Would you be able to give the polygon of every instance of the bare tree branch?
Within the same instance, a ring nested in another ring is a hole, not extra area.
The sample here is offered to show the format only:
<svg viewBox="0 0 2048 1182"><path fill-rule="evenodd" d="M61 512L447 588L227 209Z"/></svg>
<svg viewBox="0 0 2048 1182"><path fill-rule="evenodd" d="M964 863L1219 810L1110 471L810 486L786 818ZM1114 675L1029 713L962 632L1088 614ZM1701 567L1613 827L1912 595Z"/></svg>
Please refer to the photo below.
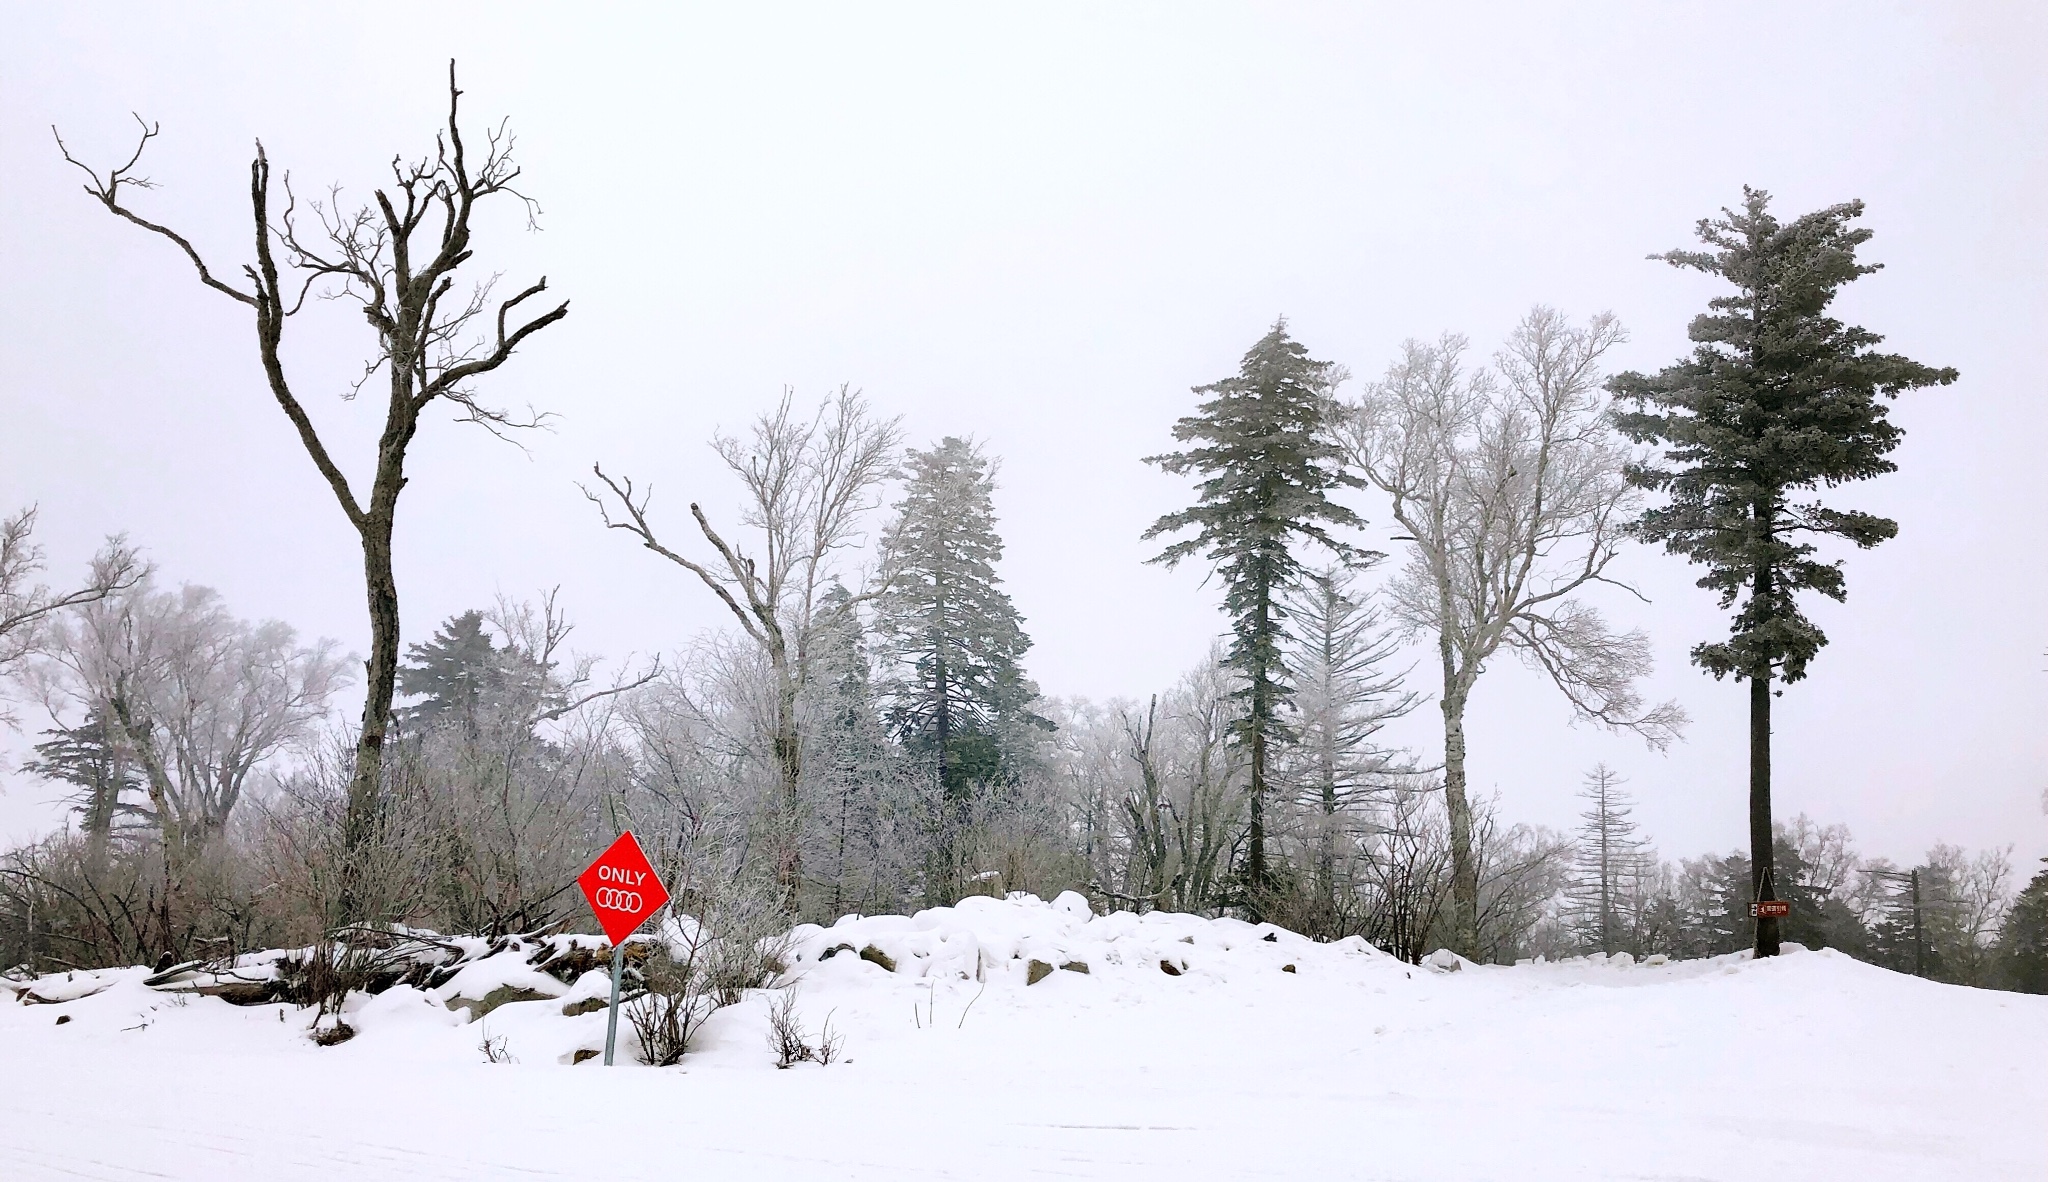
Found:
<svg viewBox="0 0 2048 1182"><path fill-rule="evenodd" d="M606 527L630 532L648 549L691 572L723 602L768 664L775 690L766 736L780 780L782 831L777 834L777 879L792 898L800 874L795 825L804 746L797 697L810 678L810 643L819 597L829 578L831 557L857 541L859 518L874 505L873 492L887 474L901 434L897 420L874 420L858 393L844 386L807 419L793 413L792 396L787 390L773 412L758 417L746 442L720 434L712 445L748 493L743 523L757 532L759 558L745 552L718 532L698 503L690 504L691 517L723 566L722 573L688 558L659 541L647 517L648 492L637 492L630 479L613 480L594 464L593 471L609 496L584 488Z"/></svg>
<svg viewBox="0 0 2048 1182"><path fill-rule="evenodd" d="M616 482L601 470L601 465L593 464L593 472L619 502L626 519L614 521L603 498L586 487L582 488L585 497L599 508L603 523L607 528L627 530L641 539L643 546L698 576L725 604L749 636L758 642L765 643L765 637L759 632L751 615L734 597L725 582L701 565L668 548L657 539L646 517L646 510L652 489L642 492L638 503L633 499L634 485L629 477ZM692 504L692 510L701 518L701 512Z"/></svg>
<svg viewBox="0 0 2048 1182"><path fill-rule="evenodd" d="M39 513L36 506L30 506L0 520L0 677L6 677L42 646L49 623L66 611L94 604L135 587L149 577L150 567L122 535L108 538L91 563L83 587L59 593L31 580L45 567L44 551L32 538ZM0 723L12 724L12 716L0 707Z"/></svg>

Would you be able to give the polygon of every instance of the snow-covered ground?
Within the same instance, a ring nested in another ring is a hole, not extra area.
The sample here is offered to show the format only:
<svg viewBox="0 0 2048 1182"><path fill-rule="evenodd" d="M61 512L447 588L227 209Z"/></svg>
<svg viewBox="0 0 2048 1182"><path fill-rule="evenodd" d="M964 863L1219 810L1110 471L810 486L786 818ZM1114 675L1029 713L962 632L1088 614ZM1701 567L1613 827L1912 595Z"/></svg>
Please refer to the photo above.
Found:
<svg viewBox="0 0 2048 1182"><path fill-rule="evenodd" d="M1825 952L1652 965L1581 961L1514 967L1411 968L1356 942L1319 946L1274 928L1172 915L1094 917L1070 895L1054 904L1022 899L798 929L792 968L804 1022L844 1032L844 1062L776 1071L766 1041L769 992L719 1014L681 1067L567 1065L575 1051L602 1045L604 1013L562 1014L602 988L602 973L553 984L508 951L429 992L402 986L352 1004L353 1041L314 1047L305 1010L169 995L143 986L144 969L44 980L45 996L98 992L51 1004L24 1004L0 990L0 1179L748 1179L1397 1179L2014 1179L2048 1179L2048 999L1927 984ZM503 1005L473 1024L447 1000L519 984L564 996ZM517 1063L486 1063L483 1038L499 1039Z"/></svg>

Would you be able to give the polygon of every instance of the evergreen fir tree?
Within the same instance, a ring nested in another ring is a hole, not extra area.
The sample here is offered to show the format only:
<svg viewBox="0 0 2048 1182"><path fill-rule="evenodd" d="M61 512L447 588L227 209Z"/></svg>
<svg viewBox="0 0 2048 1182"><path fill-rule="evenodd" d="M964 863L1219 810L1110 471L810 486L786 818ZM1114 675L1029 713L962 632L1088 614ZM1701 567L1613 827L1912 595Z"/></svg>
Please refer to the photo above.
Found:
<svg viewBox="0 0 2048 1182"><path fill-rule="evenodd" d="M1997 946L2000 970L2000 983L2006 988L2033 994L2048 994L2048 869L2036 874L2019 894L2005 917Z"/></svg>
<svg viewBox="0 0 2048 1182"><path fill-rule="evenodd" d="M1621 785L1625 782L1602 762L1587 774L1580 795L1587 803L1574 845L1572 875L1566 890L1575 926L1585 944L1597 945L1602 954L1641 950L1635 937L1641 926L1641 892L1637 889L1648 870L1645 843L1637 836L1638 824L1630 818L1634 801Z"/></svg>
<svg viewBox="0 0 2048 1182"><path fill-rule="evenodd" d="M46 780L71 784L79 790L73 798L80 817L80 825L95 859L102 853L118 822L124 817L146 817L149 809L123 801L125 794L142 789L140 773L121 746L117 731L98 707L92 708L78 727L45 730L46 740L34 746L36 757L23 765L22 771Z"/></svg>
<svg viewBox="0 0 2048 1182"><path fill-rule="evenodd" d="M813 680L807 695L815 753L805 763L817 782L816 805L811 811L819 823L813 841L816 851L803 860L824 881L822 904L832 918L846 913L849 908L866 911L890 902L882 897L883 792L895 777L890 743L879 713L861 621L852 595L837 583L822 597L811 647Z"/></svg>
<svg viewBox="0 0 2048 1182"><path fill-rule="evenodd" d="M1421 698L1400 688L1404 672L1385 667L1399 653L1399 640L1370 599L1356 590L1356 570L1335 566L1311 572L1287 594L1286 609L1294 624L1292 640L1286 647L1287 673L1293 693L1296 738L1280 776L1290 788L1296 807L1308 817L1308 854L1312 859L1315 902L1322 917L1333 916L1337 903L1338 851L1361 829L1365 810L1406 785L1417 770L1408 754L1381 745L1378 736L1388 723L1409 713Z"/></svg>
<svg viewBox="0 0 2048 1182"><path fill-rule="evenodd" d="M1283 319L1244 356L1238 375L1193 390L1203 398L1196 414L1177 421L1173 437L1191 449L1146 458L1167 472L1199 476L1197 504L1162 517L1142 535L1148 540L1194 528L1196 535L1172 543L1151 561L1171 567L1197 554L1211 561L1224 582L1224 605L1234 637L1225 661L1243 682L1238 694L1246 707L1236 738L1248 757L1250 824L1242 873L1247 905L1255 914L1271 884L1265 817L1275 748L1290 737L1282 713L1290 694L1282 647L1288 635L1282 593L1306 573L1296 547L1310 542L1347 559L1363 555L1327 532L1326 527L1363 524L1351 510L1329 499L1332 490L1363 485L1341 465L1340 451L1327 434L1334 374L1332 364L1315 360L1286 333Z"/></svg>
<svg viewBox="0 0 2048 1182"><path fill-rule="evenodd" d="M1748 915L1750 860L1744 854L1736 853L1721 857L1709 855L1683 861L1676 896L1678 918L1672 952L1685 957L1708 957L1736 951L1753 943L1755 920Z"/></svg>
<svg viewBox="0 0 2048 1182"><path fill-rule="evenodd" d="M1724 609L1740 601L1729 641L1697 645L1692 659L1712 674L1751 683L1750 822L1753 900L1778 899L1770 800L1770 706L1773 680L1799 681L1826 638L1796 603L1799 592L1814 591L1840 601L1846 590L1839 563L1816 560L1812 537L1833 536L1867 548L1896 534L1896 523L1864 512L1830 508L1816 498L1819 489L1886 473L1902 432L1889 421L1884 401L1902 391L1954 381L1957 372L1874 351L1882 337L1829 317L1827 308L1843 285L1878 268L1854 257L1872 232L1849 226L1864 210L1856 200L1781 223L1767 211L1768 193L1746 189L1744 207L1697 227L1708 251L1672 251L1659 257L1672 264L1720 276L1736 288L1691 323L1692 355L1654 375L1618 374L1608 388L1636 409L1615 414L1616 425L1633 440L1662 447L1662 462L1632 467L1630 480L1669 499L1635 523L1636 534L1709 569L1699 584L1718 593ZM1780 925L1769 919L1755 926L1756 955L1776 954Z"/></svg>
<svg viewBox="0 0 2048 1182"><path fill-rule="evenodd" d="M397 686L402 695L424 699L396 713L418 732L454 722L474 728L481 709L489 702L500 699L513 685L519 660L509 647L498 647L486 628L484 614L471 609L446 620L428 642L409 646L406 663L399 669Z"/></svg>
<svg viewBox="0 0 2048 1182"><path fill-rule="evenodd" d="M1026 735L1051 725L1030 710L1037 689L1025 676L1020 662L1031 643L996 571L1003 549L993 512L994 465L973 440L949 437L927 450L906 452L904 496L880 543L886 583L876 602L881 654L892 670L885 685L886 719L908 754L933 767L940 796L937 830L938 880L952 874L953 839L967 822L977 792L1018 778L1031 755Z"/></svg>
<svg viewBox="0 0 2048 1182"><path fill-rule="evenodd" d="M1774 836L1773 865L1779 884L1780 897L1791 903L1791 914L1779 922L1781 938L1795 942L1808 949L1838 948L1855 955L1863 946L1864 938L1861 922L1841 899L1836 898L1830 890L1814 881L1814 872L1780 825Z"/></svg>
<svg viewBox="0 0 2048 1182"><path fill-rule="evenodd" d="M1870 926L1870 962L1901 973L1938 978L1942 969L1940 950L1929 928L1930 913L1934 910L1933 884L1922 865L1905 872L1887 871L1891 889L1884 898L1880 917Z"/></svg>

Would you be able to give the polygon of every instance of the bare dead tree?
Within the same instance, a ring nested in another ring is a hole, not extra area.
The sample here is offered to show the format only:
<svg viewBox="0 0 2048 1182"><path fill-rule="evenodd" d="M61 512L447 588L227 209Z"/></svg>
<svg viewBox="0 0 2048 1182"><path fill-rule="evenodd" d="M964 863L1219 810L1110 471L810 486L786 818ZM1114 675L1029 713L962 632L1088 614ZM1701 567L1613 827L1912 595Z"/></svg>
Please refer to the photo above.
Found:
<svg viewBox="0 0 2048 1182"><path fill-rule="evenodd" d="M1538 306L1521 321L1490 370L1464 371L1465 338L1448 334L1433 345L1410 341L1383 381L1370 387L1338 428L1352 464L1385 496L1410 545L1407 562L1389 586L1394 612L1414 631L1434 635L1441 660L1445 799L1451 827L1453 921L1458 953L1473 956L1477 948L1480 894L1467 787L1464 718L1474 684L1491 657L1504 645L1549 676L1579 717L1610 728L1635 732L1660 750L1676 738L1686 718L1675 702L1646 709L1633 684L1652 667L1648 639L1641 631L1618 632L1575 594L1603 583L1634 591L1608 575L1635 497L1622 476L1626 450L1608 422L1598 366L1601 356L1624 336L1617 321L1603 314L1576 328L1555 310Z"/></svg>
<svg viewBox="0 0 2048 1182"><path fill-rule="evenodd" d="M725 539L695 502L689 508L702 536L718 557L707 566L661 543L647 515L650 490L637 489L630 478L613 479L596 464L592 470L604 491L584 490L608 528L629 531L643 546L695 575L726 607L769 662L774 698L767 738L781 797L777 829L776 880L792 902L800 880L798 806L804 756L797 700L811 673L811 650L820 598L830 583L834 556L860 541L860 519L875 506L875 491L888 474L901 436L897 419L875 419L860 394L844 385L808 418L795 412L788 390L774 411L758 418L747 441L721 435L713 440L714 450L743 484L748 499L741 523L758 532L759 558Z"/></svg>
<svg viewBox="0 0 2048 1182"><path fill-rule="evenodd" d="M92 561L85 584L76 590L60 593L32 580L44 569L45 552L33 539L39 508L33 505L0 520L0 679L11 675L36 648L43 625L64 610L97 602L140 583L149 569L123 536L110 537ZM11 724L14 718L0 705L0 724Z"/></svg>
<svg viewBox="0 0 2048 1182"><path fill-rule="evenodd" d="M545 277L492 307L495 276L471 283L466 294L456 294L457 276L473 257L473 219L479 205L502 196L522 202L530 226L539 207L518 190L513 138L502 124L488 132L480 160L460 134L455 66L450 62L448 118L431 155L391 161L392 181L366 204L344 207L338 186L308 205L318 228L300 226L297 200L286 177L284 210L272 219L270 164L259 140L249 172L255 261L244 265L240 284L215 272L189 238L128 208L124 192L155 187L134 170L159 127L142 120L141 136L128 161L103 172L77 161L58 138L63 157L89 176L84 189L112 213L175 244L195 266L201 283L253 311L258 354L271 392L360 539L371 633L365 702L347 803L344 848L354 857L375 835L381 791L383 754L400 654L400 615L391 541L409 447L429 406L442 399L459 409L457 418L495 433L540 425L544 416L518 416L479 401L472 382L503 365L523 340L568 315L567 301L528 319L521 306L548 290ZM357 304L376 335L376 344L352 388L357 393L382 374L389 384L385 419L366 500L336 462L286 375L282 352L285 327L314 293ZM343 891L343 910L358 919L353 892Z"/></svg>

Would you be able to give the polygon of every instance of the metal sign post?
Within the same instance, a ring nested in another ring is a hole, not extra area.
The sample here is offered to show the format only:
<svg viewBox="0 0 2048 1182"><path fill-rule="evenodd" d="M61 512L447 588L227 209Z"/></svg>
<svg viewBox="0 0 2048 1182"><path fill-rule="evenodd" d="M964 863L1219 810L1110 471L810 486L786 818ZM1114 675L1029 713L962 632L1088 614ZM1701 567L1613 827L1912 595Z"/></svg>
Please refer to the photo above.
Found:
<svg viewBox="0 0 2048 1182"><path fill-rule="evenodd" d="M612 957L610 999L608 1013L607 1031L603 1062L606 1067L613 1066L623 963L623 944L615 944Z"/></svg>
<svg viewBox="0 0 2048 1182"><path fill-rule="evenodd" d="M624 958L624 940L669 901L669 896L633 834L628 830L587 868L577 880L612 946L611 985L604 1056L604 1065L613 1066Z"/></svg>

